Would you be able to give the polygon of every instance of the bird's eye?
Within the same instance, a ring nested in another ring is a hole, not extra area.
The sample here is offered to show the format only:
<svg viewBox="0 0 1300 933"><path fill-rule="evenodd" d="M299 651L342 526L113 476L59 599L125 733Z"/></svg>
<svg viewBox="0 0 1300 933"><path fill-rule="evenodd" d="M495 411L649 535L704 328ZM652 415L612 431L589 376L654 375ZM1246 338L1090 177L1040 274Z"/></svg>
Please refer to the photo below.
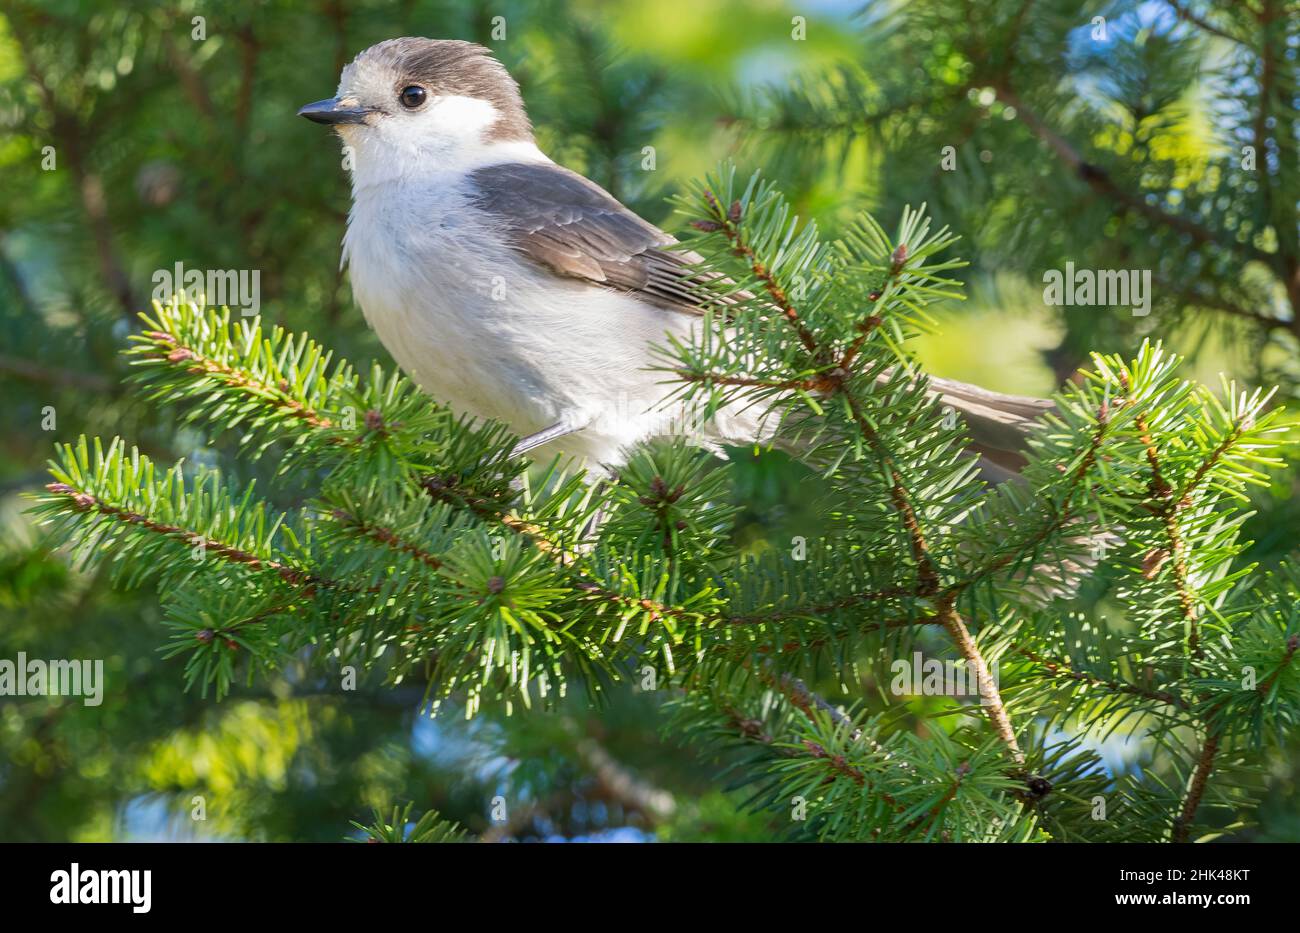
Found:
<svg viewBox="0 0 1300 933"><path fill-rule="evenodd" d="M402 105L409 109L415 109L425 102L427 95L426 90L422 87L415 85L404 88L399 95L399 99Z"/></svg>

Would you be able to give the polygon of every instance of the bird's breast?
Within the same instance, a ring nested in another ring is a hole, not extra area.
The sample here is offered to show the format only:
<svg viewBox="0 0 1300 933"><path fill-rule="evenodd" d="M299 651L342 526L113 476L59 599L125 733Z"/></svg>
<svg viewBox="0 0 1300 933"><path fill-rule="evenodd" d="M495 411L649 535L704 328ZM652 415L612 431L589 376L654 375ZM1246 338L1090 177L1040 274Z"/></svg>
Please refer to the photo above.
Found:
<svg viewBox="0 0 1300 933"><path fill-rule="evenodd" d="M574 305L570 283L559 283L535 269L494 230L490 218L472 208L459 185L450 183L413 190L396 186L359 194L350 216L344 248L354 294L369 323L401 367L429 394L462 413L502 420L524 434L551 425L575 404L570 396L592 391L575 356L576 347L592 348L593 335L585 332L597 322Z"/></svg>
<svg viewBox="0 0 1300 933"><path fill-rule="evenodd" d="M656 408L666 392L651 348L665 343L667 332L683 338L693 319L665 311L631 295L541 270L502 238L487 215L479 213L453 184L436 191L385 191L356 198L344 246L354 294L367 319L396 361L427 393L459 412L500 420L524 435L566 420L593 422L584 435L595 446L580 452L594 460L610 461L622 446L655 432Z"/></svg>

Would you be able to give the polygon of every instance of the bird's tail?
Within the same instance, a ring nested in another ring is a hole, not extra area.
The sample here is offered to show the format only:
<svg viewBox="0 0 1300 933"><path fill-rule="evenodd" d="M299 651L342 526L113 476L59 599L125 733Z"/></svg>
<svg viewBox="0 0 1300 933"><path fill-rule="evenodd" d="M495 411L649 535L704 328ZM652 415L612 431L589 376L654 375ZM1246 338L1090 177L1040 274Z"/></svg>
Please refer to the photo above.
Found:
<svg viewBox="0 0 1300 933"><path fill-rule="evenodd" d="M979 460L980 473L989 483L1023 482L1020 473L1027 461L1028 438L1038 418L1054 409L1054 403L1047 399L994 392L959 381L929 377L927 391L940 405L952 409L965 422L970 438L969 453ZM1070 536L1062 544L1062 551L1071 557L1035 566L1026 581L1025 596L1037 602L1072 596L1095 568L1107 550L1122 542L1114 531L1090 532ZM776 431L759 431L765 440L797 457L808 452L811 434L787 423ZM878 383L887 383L892 375L888 371L879 377ZM724 443L745 443L745 440L724 440Z"/></svg>
<svg viewBox="0 0 1300 933"><path fill-rule="evenodd" d="M970 436L969 453L979 458L982 476L991 482L1000 483L1016 478L1026 462L1027 439L1036 419L1053 408L1051 401L1034 397L999 393L954 380L930 377L926 392L942 406L953 411L963 419ZM771 420L749 415L753 408L720 420L713 425L713 439L723 444L744 445L754 442L768 443L798 458L807 454L817 432L805 430L800 417L787 415L784 424L776 425ZM876 380L883 387L892 380L892 372L886 369Z"/></svg>
<svg viewBox="0 0 1300 933"><path fill-rule="evenodd" d="M1003 482L1018 476L1026 461L1027 438L1037 418L1054 408L1052 401L1034 397L997 393L959 381L930 377L928 390L940 404L955 410L964 420L971 438L970 451L980 459L981 472L990 481Z"/></svg>

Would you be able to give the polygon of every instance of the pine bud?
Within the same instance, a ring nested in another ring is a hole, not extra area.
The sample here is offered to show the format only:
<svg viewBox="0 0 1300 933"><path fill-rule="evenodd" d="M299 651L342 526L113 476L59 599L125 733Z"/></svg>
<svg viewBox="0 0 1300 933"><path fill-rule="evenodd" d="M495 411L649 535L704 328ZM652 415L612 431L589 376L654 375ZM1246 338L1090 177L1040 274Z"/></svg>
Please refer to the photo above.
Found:
<svg viewBox="0 0 1300 933"><path fill-rule="evenodd" d="M1034 775L1029 778L1026 783L1031 795L1034 799L1040 799L1048 795L1052 790L1052 784L1047 780L1040 776Z"/></svg>
<svg viewBox="0 0 1300 933"><path fill-rule="evenodd" d="M196 633L195 638L201 643L206 645L209 644L213 641L215 633L210 629L203 629Z"/></svg>
<svg viewBox="0 0 1300 933"><path fill-rule="evenodd" d="M499 594L505 589L506 583L505 579L500 576L492 576L487 582L487 588L488 592L494 595Z"/></svg>
<svg viewBox="0 0 1300 933"><path fill-rule="evenodd" d="M891 270L892 274L896 274L901 271L907 260L909 254L906 244L900 243L891 256L892 265Z"/></svg>

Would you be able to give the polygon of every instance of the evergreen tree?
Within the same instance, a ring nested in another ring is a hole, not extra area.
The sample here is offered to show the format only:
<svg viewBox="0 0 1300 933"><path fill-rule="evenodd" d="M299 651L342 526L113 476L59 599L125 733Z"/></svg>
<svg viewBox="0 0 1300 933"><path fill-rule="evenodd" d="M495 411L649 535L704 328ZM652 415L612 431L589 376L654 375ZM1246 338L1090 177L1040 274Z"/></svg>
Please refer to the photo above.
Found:
<svg viewBox="0 0 1300 933"><path fill-rule="evenodd" d="M743 142L774 167L825 165L878 211L923 199L974 243L984 271L1019 270L1037 284L1046 269L1151 269L1153 305L1147 315L1074 314L1063 316L1066 334L1051 359L1062 381L1095 349L1125 350L1143 338L1186 328L1190 347L1213 335L1250 349L1241 356L1261 381L1297 385L1300 353L1300 131L1299 6L1292 0L1169 0L1155 4L1129 0L1015 0L992 4L917 0L868 3L862 14L860 49L852 60L730 99L731 120Z"/></svg>
<svg viewBox="0 0 1300 933"><path fill-rule="evenodd" d="M702 297L713 308L698 339L662 348L663 373L703 417L742 400L782 415L815 473L827 520L825 537L751 555L735 544L728 467L679 443L646 447L603 484L556 463L528 465L500 426L463 421L377 366L363 376L309 338L174 299L150 312L128 355L151 404L175 407L205 432L238 438L242 457L274 463L273 486L304 491L304 508L278 508L258 485L155 461L118 438L61 445L37 512L56 536L127 584L155 583L170 634L166 647L193 689L218 695L304 661L336 676L377 669L394 685L426 675L433 709L454 697L467 713L605 703L634 688L670 698L673 730L728 760L734 779L795 838L875 840L1187 840L1252 819L1265 751L1288 736L1300 706L1296 567L1265 573L1241 558L1247 487L1264 481L1292 427L1266 395L1225 384L1219 394L1177 376L1178 360L1150 342L1132 360L1100 355L1032 431L1022 480L987 488L965 450L965 426L934 402L908 348L934 302L954 295L952 235L907 209L892 236L865 214L833 240L798 220L772 184L725 169L677 200L703 261ZM1113 778L1087 738L1136 722L1156 749L1150 767ZM1114 620L1079 599L1080 577L1102 566L1118 580ZM963 676L907 685L895 662L919 654ZM402 838L408 811L361 828L374 838ZM925 695L926 734L899 726ZM452 834L431 815L417 824L415 836ZM808 684L829 683L839 694L822 698Z"/></svg>
<svg viewBox="0 0 1300 933"><path fill-rule="evenodd" d="M233 482L256 481L278 509L298 505L297 488L267 485L275 464L241 457L236 436L209 446L200 431L127 390L128 361L118 353L148 302L158 269L260 269L261 319L314 333L363 366L383 353L354 306L337 258L346 219L347 182L337 154L292 114L337 81L339 69L357 51L394 34L452 35L491 44L522 82L547 151L613 190L654 221L670 211L659 191L681 169L662 137L686 123L681 107L756 40L736 37L701 70L681 72L640 47L617 55L611 11L565 0L361 2L190 0L107 4L99 0L0 0L0 206L0 477L0 658L103 658L107 685L102 705L84 708L75 699L7 698L0 738L0 840L171 838L331 840L373 806L412 798L480 832L490 829L485 802L500 792L515 801L541 800L534 823L513 822L512 833L574 836L631 825L663 833L700 832L688 802L709 789L692 753L660 738L652 695L630 696L592 716L578 703L545 728L491 712L472 723L420 717L421 683L385 690L365 681L349 692L298 664L216 703L197 691L177 692L174 665L157 654L158 604L149 589L110 589L108 572L74 567L32 525L25 493L41 489L52 444L88 433L122 434L159 462L218 463ZM592 766L591 743L684 802L672 814L640 808ZM757 838L764 830L716 795L705 798L712 827ZM545 755L521 767L517 755L532 731L549 735ZM641 166L647 143L662 152L655 173ZM506 17L507 39L493 38L494 16ZM766 467L748 463L746 475L762 482ZM194 818L196 796L206 802L205 820Z"/></svg>

